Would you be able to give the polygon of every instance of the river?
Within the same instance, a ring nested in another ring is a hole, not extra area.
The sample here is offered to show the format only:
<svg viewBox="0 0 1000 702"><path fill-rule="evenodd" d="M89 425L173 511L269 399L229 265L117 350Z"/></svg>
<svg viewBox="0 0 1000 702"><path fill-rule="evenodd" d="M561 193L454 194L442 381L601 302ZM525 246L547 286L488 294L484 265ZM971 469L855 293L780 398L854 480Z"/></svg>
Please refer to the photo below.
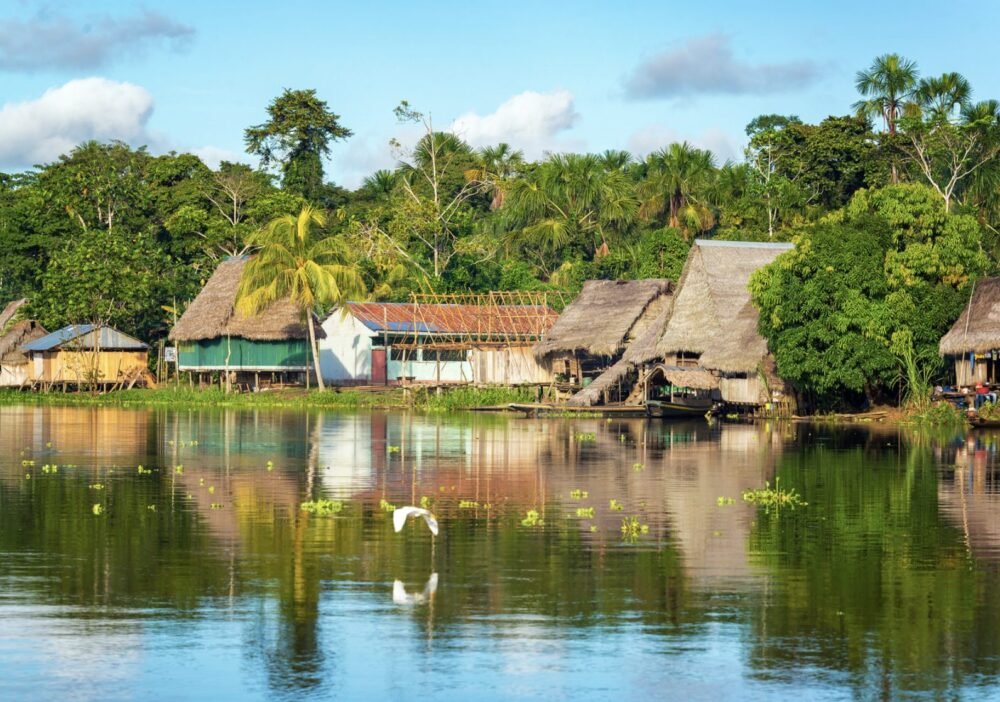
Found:
<svg viewBox="0 0 1000 702"><path fill-rule="evenodd" d="M1000 493L996 433L928 435L879 425L840 428L788 423L718 425L581 418L524 419L517 416L0 406L0 700L298 700L327 699L528 700L683 699L687 700L956 698L995 699L1000 693ZM769 510L744 501L742 493L767 484L797 493L806 504ZM436 539L419 519L394 533L391 508L408 504L430 506L442 527ZM305 511L302 502L336 499L334 515Z"/></svg>

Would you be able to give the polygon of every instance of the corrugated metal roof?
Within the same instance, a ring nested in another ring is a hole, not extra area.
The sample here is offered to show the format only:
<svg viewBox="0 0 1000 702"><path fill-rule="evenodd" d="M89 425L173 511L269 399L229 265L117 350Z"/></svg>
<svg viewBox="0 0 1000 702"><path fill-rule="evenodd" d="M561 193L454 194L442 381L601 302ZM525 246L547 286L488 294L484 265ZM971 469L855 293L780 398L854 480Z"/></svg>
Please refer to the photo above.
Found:
<svg viewBox="0 0 1000 702"><path fill-rule="evenodd" d="M482 305L352 302L346 305L352 315L373 331L403 332L452 335L505 336L536 338L550 328L559 315L548 306L508 305Z"/></svg>
<svg viewBox="0 0 1000 702"><path fill-rule="evenodd" d="M21 346L21 351L48 351L72 342L73 348L87 350L94 349L96 340L101 349L112 350L140 350L149 348L146 344L130 336L109 327L103 326L95 331L95 326L91 324L70 325Z"/></svg>

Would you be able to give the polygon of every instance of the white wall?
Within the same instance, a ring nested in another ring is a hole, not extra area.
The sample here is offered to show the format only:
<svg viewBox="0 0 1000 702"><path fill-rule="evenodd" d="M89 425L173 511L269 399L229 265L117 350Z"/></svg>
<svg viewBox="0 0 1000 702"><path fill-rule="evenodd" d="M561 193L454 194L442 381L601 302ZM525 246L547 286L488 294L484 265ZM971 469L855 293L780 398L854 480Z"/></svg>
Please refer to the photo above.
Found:
<svg viewBox="0 0 1000 702"><path fill-rule="evenodd" d="M28 367L28 363L16 364L18 365L6 364L0 367L0 387L15 387L20 386L29 378Z"/></svg>
<svg viewBox="0 0 1000 702"><path fill-rule="evenodd" d="M468 360L462 361L422 361L422 349L410 349L406 361L389 360L388 365L388 376L390 380L395 380L403 377L412 378L414 382L472 383L474 381L472 364Z"/></svg>
<svg viewBox="0 0 1000 702"><path fill-rule="evenodd" d="M325 381L332 383L369 382L371 378L371 356L372 340L378 335L351 315L343 315L340 310L334 310L322 325L327 337L319 340L321 373Z"/></svg>

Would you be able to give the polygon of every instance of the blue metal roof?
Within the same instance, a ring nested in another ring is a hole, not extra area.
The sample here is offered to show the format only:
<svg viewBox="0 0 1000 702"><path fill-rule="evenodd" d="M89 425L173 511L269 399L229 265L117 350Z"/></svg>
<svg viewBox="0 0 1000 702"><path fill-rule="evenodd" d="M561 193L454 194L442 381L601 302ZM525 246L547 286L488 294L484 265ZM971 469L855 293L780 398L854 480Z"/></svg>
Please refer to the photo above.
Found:
<svg viewBox="0 0 1000 702"><path fill-rule="evenodd" d="M49 351L73 341L73 347L89 350L93 348L96 339L101 349L116 350L143 350L149 348L146 344L130 336L109 327L103 326L95 331L95 326L91 324L70 325L25 344L19 350L24 351Z"/></svg>

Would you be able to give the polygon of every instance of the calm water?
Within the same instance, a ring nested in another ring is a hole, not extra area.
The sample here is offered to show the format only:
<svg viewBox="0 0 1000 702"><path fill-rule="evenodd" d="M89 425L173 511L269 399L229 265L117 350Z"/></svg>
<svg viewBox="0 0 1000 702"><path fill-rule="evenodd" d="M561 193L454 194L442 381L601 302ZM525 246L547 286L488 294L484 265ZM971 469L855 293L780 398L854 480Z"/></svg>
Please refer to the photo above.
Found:
<svg viewBox="0 0 1000 702"><path fill-rule="evenodd" d="M722 426L591 419L526 420L513 417L4 407L0 409L0 699L104 700L405 699L734 699L1000 699L1000 493L996 435L930 437L877 428L842 430L790 425ZM741 491L778 480L801 494L809 506L770 514L743 502ZM397 535L382 504L417 504L428 499L443 526L439 538L415 521ZM300 511L303 500L343 499L343 510L333 517ZM622 520L634 518L649 531L623 540ZM544 524L521 524L531 509Z"/></svg>

